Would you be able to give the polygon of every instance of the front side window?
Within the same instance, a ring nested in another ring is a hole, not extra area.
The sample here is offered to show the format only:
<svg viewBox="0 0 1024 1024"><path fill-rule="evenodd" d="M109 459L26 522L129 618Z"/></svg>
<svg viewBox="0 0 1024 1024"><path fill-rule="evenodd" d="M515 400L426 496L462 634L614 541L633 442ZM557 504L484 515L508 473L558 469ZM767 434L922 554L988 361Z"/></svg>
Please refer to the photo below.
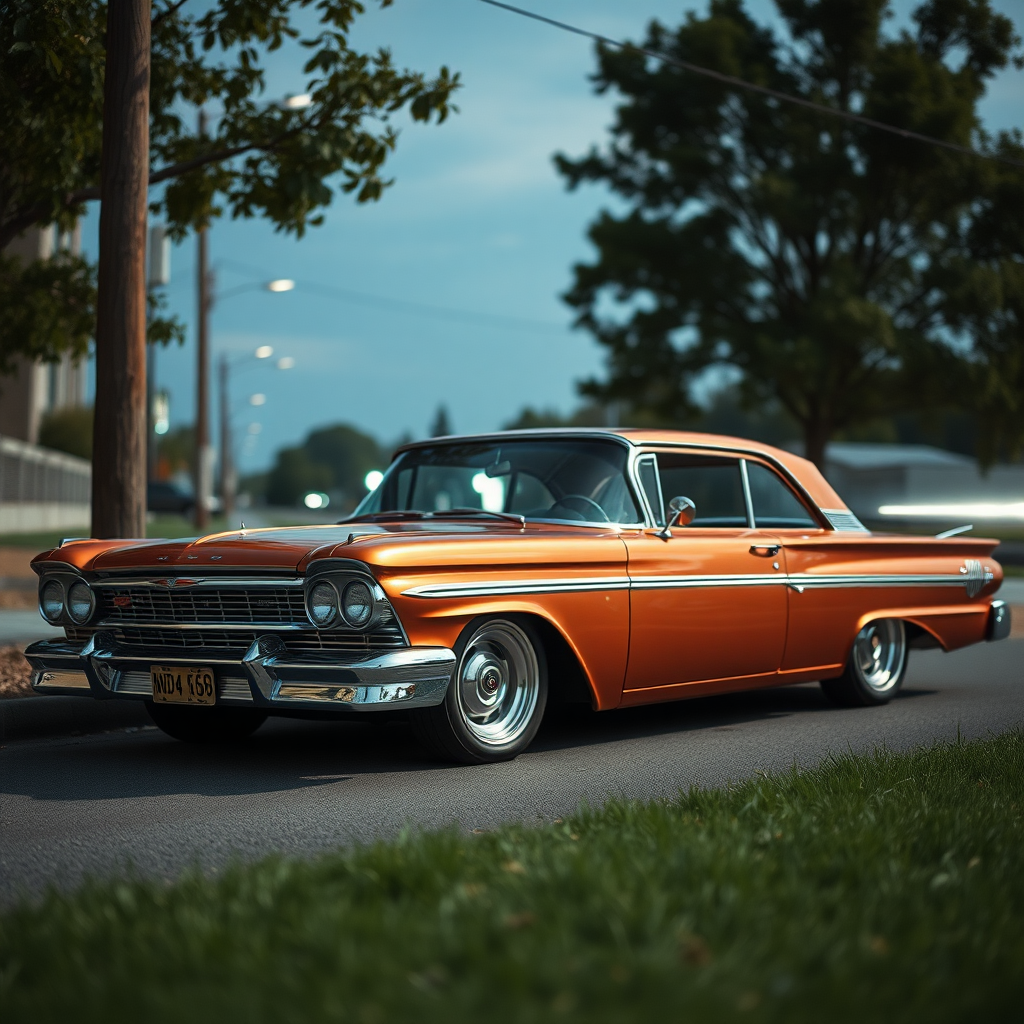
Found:
<svg viewBox="0 0 1024 1024"><path fill-rule="evenodd" d="M695 503L696 513L691 527L747 527L748 521L742 479L738 459L686 454L658 453L658 466L662 492L667 502L676 497L686 497Z"/></svg>
<svg viewBox="0 0 1024 1024"><path fill-rule="evenodd" d="M392 464L378 488L364 499L351 518L401 513L425 515L511 513L524 516L528 520L636 524L641 518L626 478L627 448L612 441L564 439L441 444L407 450Z"/></svg>
<svg viewBox="0 0 1024 1024"><path fill-rule="evenodd" d="M780 528L819 529L820 525L805 506L777 474L766 466L748 461L747 467L753 512L756 526L763 529Z"/></svg>

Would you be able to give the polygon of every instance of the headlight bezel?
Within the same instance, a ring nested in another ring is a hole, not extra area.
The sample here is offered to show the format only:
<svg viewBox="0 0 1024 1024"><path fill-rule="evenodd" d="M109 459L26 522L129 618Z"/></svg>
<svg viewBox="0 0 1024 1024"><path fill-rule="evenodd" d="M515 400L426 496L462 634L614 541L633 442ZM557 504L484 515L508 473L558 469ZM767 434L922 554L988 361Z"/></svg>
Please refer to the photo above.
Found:
<svg viewBox="0 0 1024 1024"><path fill-rule="evenodd" d="M94 618L98 605L96 593L92 587L83 579L79 579L64 588L64 612L69 620L75 625L81 626L87 624ZM85 589L88 594L88 611L84 616L80 617L73 612L73 593L80 587Z"/></svg>
<svg viewBox="0 0 1024 1024"><path fill-rule="evenodd" d="M372 586L363 580L355 579L346 584L341 595L341 615L349 626L356 629L364 629L370 622L374 615L376 603ZM358 588L366 592L366 600L362 602L366 610L365 616L357 618L349 614L348 606L350 594Z"/></svg>
<svg viewBox="0 0 1024 1024"><path fill-rule="evenodd" d="M307 581L305 589L305 604L307 617L313 627L320 631L337 630L367 632L382 622L394 618L394 613L382 589L372 576L356 571L322 571L311 576ZM356 583L369 593L369 613L363 620L352 620L345 612L346 595ZM319 621L312 613L314 592L322 585L330 586L336 601L334 614L329 620Z"/></svg>
<svg viewBox="0 0 1024 1024"><path fill-rule="evenodd" d="M327 579L313 580L306 590L305 600L307 616L312 624L318 629L328 629L337 624L341 614L341 598L333 581ZM333 600L329 596L325 597L324 604L331 603L332 611L329 617L319 619L313 611L315 601L314 595L322 587L329 595L333 595Z"/></svg>
<svg viewBox="0 0 1024 1024"><path fill-rule="evenodd" d="M52 576L41 580L38 593L38 603L39 611L44 620L53 625L59 625L63 623L67 607L67 592L63 580ZM46 612L46 592L55 587L59 594L59 605L55 614L51 615Z"/></svg>

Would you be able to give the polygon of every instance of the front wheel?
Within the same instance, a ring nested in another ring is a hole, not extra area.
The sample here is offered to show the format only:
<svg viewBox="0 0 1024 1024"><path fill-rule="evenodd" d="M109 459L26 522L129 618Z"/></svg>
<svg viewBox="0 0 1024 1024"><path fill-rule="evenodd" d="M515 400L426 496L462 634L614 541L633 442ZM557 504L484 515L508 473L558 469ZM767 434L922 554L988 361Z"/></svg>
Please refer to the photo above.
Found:
<svg viewBox="0 0 1024 1024"><path fill-rule="evenodd" d="M887 703L900 689L906 672L907 660L906 633L904 623L896 619L883 619L871 623L863 628L856 637L843 675L835 679L821 681L822 690L832 703L842 706L869 706Z"/></svg>
<svg viewBox="0 0 1024 1024"><path fill-rule="evenodd" d="M266 713L254 709L226 707L193 707L146 702L147 710L154 724L165 733L173 738L184 742L199 743L220 742L224 743L237 742L247 738L261 726L267 717Z"/></svg>
<svg viewBox="0 0 1024 1024"><path fill-rule="evenodd" d="M489 763L513 759L533 741L544 713L548 692L546 660L542 643L528 622L503 618L492 618L471 622L456 643L457 666L442 704L414 712L413 725L419 740L440 758L473 764Z"/></svg>

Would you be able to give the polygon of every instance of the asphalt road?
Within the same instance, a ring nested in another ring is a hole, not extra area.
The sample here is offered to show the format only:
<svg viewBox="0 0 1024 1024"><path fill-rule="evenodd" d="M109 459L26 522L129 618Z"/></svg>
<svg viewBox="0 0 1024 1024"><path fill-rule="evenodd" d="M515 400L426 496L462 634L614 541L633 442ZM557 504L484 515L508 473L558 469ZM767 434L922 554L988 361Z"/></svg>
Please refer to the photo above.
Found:
<svg viewBox="0 0 1024 1024"><path fill-rule="evenodd" d="M536 821L570 813L580 801L601 802L609 793L641 798L673 794L681 787L714 785L794 764L812 765L831 752L866 751L882 743L896 750L955 736L978 737L1024 724L1024 639L1015 639L949 654L915 651L903 693L887 707L838 711L828 706L816 686L808 685L600 714L585 713L546 725L532 749L512 763L478 767L444 766L424 760L404 723L269 721L247 745L212 750L179 744L151 728L75 738L14 742L0 749L0 902L38 892L50 882L66 888L86 874L117 875L128 869L169 878L193 863L212 870L236 857L252 858L272 852L303 855L345 844L394 835L405 824L489 828L510 820Z"/></svg>

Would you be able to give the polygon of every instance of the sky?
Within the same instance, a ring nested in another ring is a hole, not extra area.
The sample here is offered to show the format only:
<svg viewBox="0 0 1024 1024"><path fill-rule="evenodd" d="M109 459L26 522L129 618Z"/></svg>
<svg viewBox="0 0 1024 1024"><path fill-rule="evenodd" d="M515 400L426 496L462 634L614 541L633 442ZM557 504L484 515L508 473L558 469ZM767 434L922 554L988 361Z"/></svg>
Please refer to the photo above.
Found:
<svg viewBox="0 0 1024 1024"><path fill-rule="evenodd" d="M571 285L573 264L592 258L585 231L600 209L616 203L599 185L568 193L551 160L556 151L575 157L606 140L616 98L595 96L588 78L596 66L590 41L471 0L398 0L387 10L370 7L351 35L352 46L370 51L387 45L397 65L433 74L442 64L460 72L459 112L441 126L415 124L403 114L395 119L401 138L384 171L396 180L380 202L361 205L337 194L322 225L299 239L276 233L267 221L220 219L209 232L210 257L224 298L212 311L212 354L238 360L232 376L231 403L236 436L246 436L237 459L243 474L267 467L280 447L299 443L312 428L345 421L386 441L426 434L440 404L446 405L453 430L465 433L498 429L527 405L568 413L579 404L576 382L602 372L602 352L588 334L571 329L571 311L558 297ZM157 354L157 386L169 390L171 428L193 422L195 380L195 240L188 239L174 249L167 305L187 326L187 343ZM524 6L615 38L638 40L652 17L674 25L694 6L666 0L521 0ZM996 79L982 108L986 125L994 130L1024 123L1024 72L1009 70ZM279 52L269 62L267 99L305 91L300 56ZM438 306L513 322L444 318L401 306L405 303ZM761 22L776 19L772 0L748 0L747 7ZM91 208L84 227L84 248L94 256L98 210ZM1024 26L1021 0L997 0L995 6ZM258 286L278 277L296 281L292 292L270 293ZM260 361L244 357L269 344L275 357ZM896 23L914 6L899 0ZM292 369L277 369L278 356L295 360ZM362 301L329 292L331 288L357 293Z"/></svg>

